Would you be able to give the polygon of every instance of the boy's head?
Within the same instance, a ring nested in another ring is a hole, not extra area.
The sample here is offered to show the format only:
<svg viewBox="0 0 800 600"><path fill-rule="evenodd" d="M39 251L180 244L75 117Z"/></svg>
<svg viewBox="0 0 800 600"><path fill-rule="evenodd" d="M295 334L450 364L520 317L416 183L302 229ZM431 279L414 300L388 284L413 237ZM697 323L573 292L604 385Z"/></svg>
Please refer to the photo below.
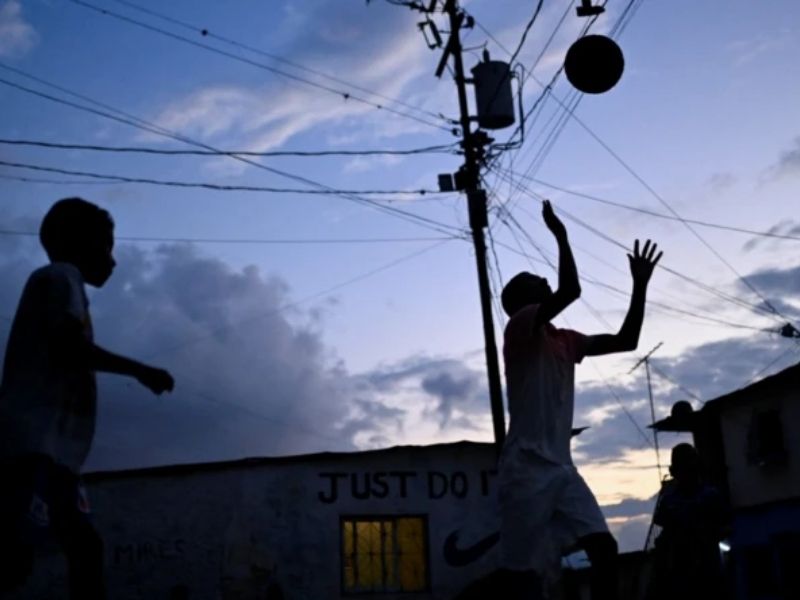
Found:
<svg viewBox="0 0 800 600"><path fill-rule="evenodd" d="M512 278L506 285L501 294L501 298L502 306L510 318L517 312L528 305L535 304L539 304L547 298L553 293L546 279L528 272L521 272Z"/></svg>
<svg viewBox="0 0 800 600"><path fill-rule="evenodd" d="M699 479L700 475L700 461L699 456L695 448L690 443L682 443L677 445L672 449L671 458L671 463L669 470L673 478L680 482L682 481L689 482Z"/></svg>
<svg viewBox="0 0 800 600"><path fill-rule="evenodd" d="M110 276L116 263L112 255L114 239L113 235L114 223L109 213L97 206L80 198L66 198L56 202L44 217L40 229L40 240L51 262L67 262L75 265L81 272L86 282L96 287L102 286Z"/></svg>

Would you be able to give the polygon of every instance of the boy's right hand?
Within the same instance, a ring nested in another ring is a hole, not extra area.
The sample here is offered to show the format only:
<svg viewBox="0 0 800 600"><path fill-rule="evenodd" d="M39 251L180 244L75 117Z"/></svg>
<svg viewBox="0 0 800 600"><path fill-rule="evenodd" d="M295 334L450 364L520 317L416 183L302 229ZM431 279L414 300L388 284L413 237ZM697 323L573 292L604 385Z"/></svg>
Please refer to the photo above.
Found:
<svg viewBox="0 0 800 600"><path fill-rule="evenodd" d="M142 370L137 374L136 379L143 385L149 389L154 393L159 395L165 391L172 391L174 387L174 379L168 371L161 369L147 366L143 366Z"/></svg>
<svg viewBox="0 0 800 600"><path fill-rule="evenodd" d="M549 200L544 200L542 210L543 219L546 225L553 235L558 239L562 239L566 237L566 229L562 222L556 215Z"/></svg>

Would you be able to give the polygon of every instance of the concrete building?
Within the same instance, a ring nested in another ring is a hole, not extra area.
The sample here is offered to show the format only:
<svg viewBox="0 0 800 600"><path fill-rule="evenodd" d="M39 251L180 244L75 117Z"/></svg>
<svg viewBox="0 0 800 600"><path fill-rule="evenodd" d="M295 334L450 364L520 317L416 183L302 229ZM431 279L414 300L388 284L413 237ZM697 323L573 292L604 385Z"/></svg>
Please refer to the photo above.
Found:
<svg viewBox="0 0 800 600"><path fill-rule="evenodd" d="M211 599L215 598L321 600L355 597L446 599L495 568L497 530L495 451L493 444L462 442L421 447L401 447L354 453L326 453L292 457L266 458L93 473L86 476L96 523L105 540L110 597L116 600ZM32 583L13 598L61 598L66 594L64 561L54 551L38 560Z"/></svg>
<svg viewBox="0 0 800 600"><path fill-rule="evenodd" d="M738 600L796 600L800 595L800 450L800 363L783 371L740 389L707 402L700 411L693 412L686 402L675 404L671 416L652 425L659 431L692 432L707 478L725 494L732 516L730 540L731 583Z"/></svg>

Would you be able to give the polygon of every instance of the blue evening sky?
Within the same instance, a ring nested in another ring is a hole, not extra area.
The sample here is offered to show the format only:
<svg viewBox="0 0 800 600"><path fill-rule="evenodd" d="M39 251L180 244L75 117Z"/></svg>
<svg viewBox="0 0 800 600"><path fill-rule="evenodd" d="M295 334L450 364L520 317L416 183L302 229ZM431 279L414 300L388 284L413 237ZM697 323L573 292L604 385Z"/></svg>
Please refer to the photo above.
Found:
<svg viewBox="0 0 800 600"><path fill-rule="evenodd" d="M555 279L541 252L555 263L555 244L540 219L540 197L550 197L569 230L583 283L583 297L557 323L595 334L619 327L628 298L594 282L629 291L625 252L608 238L630 247L636 237L654 239L664 251L663 267L654 274L639 354L607 358L579 367L576 421L594 426L577 442L576 457L604 503L648 497L655 491L654 455L605 387L608 382L642 428L650 420L642 372L628 374L636 359L660 341L656 394L660 416L679 398L709 399L799 360L796 343L771 333L788 320L800 326L797 195L800 167L798 3L791 0L710 2L641 0L634 3L618 41L626 57L625 73L610 93L581 98L572 119L561 108L577 97L563 76L544 100L521 149L504 152L484 181L491 193L494 287L524 268ZM136 459L136 437L121 434L122 413L102 416L94 465L108 466L461 439L491 439L474 256L466 235L466 201L457 194L368 196L371 200L444 224L432 228L339 196L188 189L127 183L87 183L87 178L0 165L0 228L6 253L0 315L11 318L26 271L45 260L30 233L54 200L80 194L113 212L119 237L163 238L162 242L119 242L117 284L92 294L100 343L163 364L177 373L176 414L187 415L203 393L223 406L233 400L269 422L267 442L254 430L243 443L233 422L210 449L169 449ZM406 149L456 143L444 118L458 117L453 78L433 76L441 51L430 51L417 27L421 15L383 0L238 1L0 0L0 80L49 95L111 113L116 110L217 149L263 151ZM138 178L284 188L310 187L232 158L127 154L0 145L0 161ZM186 150L191 146L0 84L0 139ZM429 153L412 156L276 157L253 160L339 190L435 190L437 173L454 172L462 159L453 153ZM533 75L524 85L524 109L531 108L584 25L566 0L547 0L517 59ZM508 59L535 7L534 0L472 0L463 4L482 27L466 32L466 66L474 66L484 42L494 59ZM694 225L619 208L552 188L546 184L662 214L785 236L777 239ZM263 65L259 68L93 10L94 6ZM270 68L421 117L420 122L281 76ZM611 32L628 0L610 0L592 31ZM184 238L239 240L306 240L296 243L175 243ZM207 415L181 433L190 441L219 416L208 402ZM297 422L318 436L275 444ZM127 384L119 388L154 411L167 410ZM310 243L316 240L399 240L370 243ZM178 369L195 370L193 394ZM219 39L217 35L274 56L257 54ZM126 459L107 458L103 450L131 453ZM780 314L760 311L766 298ZM504 142L511 129L492 134ZM505 321L497 314L498 339Z"/></svg>

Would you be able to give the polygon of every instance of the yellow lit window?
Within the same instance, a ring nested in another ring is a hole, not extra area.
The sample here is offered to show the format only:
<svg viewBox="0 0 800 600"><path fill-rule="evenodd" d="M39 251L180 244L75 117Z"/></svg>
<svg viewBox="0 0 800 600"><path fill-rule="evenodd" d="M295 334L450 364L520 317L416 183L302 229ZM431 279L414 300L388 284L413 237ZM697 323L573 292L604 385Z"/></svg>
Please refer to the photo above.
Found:
<svg viewBox="0 0 800 600"><path fill-rule="evenodd" d="M428 589L428 578L427 525L425 517L412 516L395 517L378 516L374 517L343 518L342 523L343 586L346 593L420 592Z"/></svg>

